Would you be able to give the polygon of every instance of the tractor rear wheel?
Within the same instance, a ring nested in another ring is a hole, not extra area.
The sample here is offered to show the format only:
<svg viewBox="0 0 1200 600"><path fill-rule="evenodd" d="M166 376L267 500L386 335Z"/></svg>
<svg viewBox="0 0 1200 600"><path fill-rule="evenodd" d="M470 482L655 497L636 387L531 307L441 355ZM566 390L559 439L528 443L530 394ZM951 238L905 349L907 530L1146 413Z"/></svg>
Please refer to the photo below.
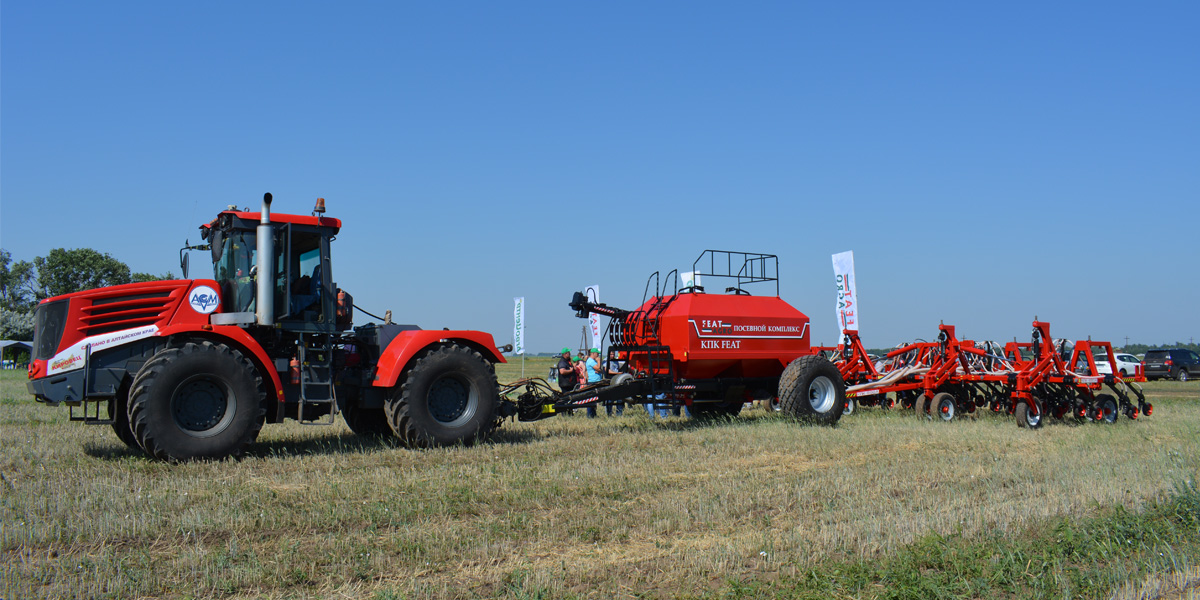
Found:
<svg viewBox="0 0 1200 600"><path fill-rule="evenodd" d="M201 458L223 458L240 454L259 435L265 416L261 379L253 364L238 351L225 345L202 341L162 350L144 364L133 381L129 398L128 417L134 436L142 448L154 458L175 461L183 461Z"/></svg>
<svg viewBox="0 0 1200 600"><path fill-rule="evenodd" d="M491 432L497 424L496 414L499 395L494 367L478 351L452 343L425 351L417 357L384 406L391 429L407 445L420 447L452 445L458 443L469 445Z"/></svg>
<svg viewBox="0 0 1200 600"><path fill-rule="evenodd" d="M825 425L834 425L841 418L846 406L845 385L840 373L834 365L823 357L813 355L798 357L786 367L780 379L779 396L781 403L781 412L802 421Z"/></svg>

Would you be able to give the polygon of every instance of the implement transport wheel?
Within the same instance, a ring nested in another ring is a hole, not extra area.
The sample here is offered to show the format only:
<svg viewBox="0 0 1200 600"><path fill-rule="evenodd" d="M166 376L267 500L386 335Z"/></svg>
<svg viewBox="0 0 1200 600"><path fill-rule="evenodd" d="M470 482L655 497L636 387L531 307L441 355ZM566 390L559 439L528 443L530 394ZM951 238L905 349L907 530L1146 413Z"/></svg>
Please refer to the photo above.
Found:
<svg viewBox="0 0 1200 600"><path fill-rule="evenodd" d="M843 411L843 416L850 415L855 411L857 403L856 398L848 397L846 401L845 409Z"/></svg>
<svg viewBox="0 0 1200 600"><path fill-rule="evenodd" d="M127 416L134 435L142 449L155 458L174 461L184 461L200 458L221 458L238 455L257 438L265 417L261 378L253 364L238 351L225 345L204 341L162 350L144 364L132 383Z"/></svg>
<svg viewBox="0 0 1200 600"><path fill-rule="evenodd" d="M1114 423L1118 417L1118 404L1114 395L1107 394L1098 394L1095 400L1096 420L1108 423Z"/></svg>
<svg viewBox="0 0 1200 600"><path fill-rule="evenodd" d="M1039 399L1035 397L1030 400L1036 406L1038 414L1034 415L1025 401L1022 401L1016 405L1015 412L1018 427L1033 429L1039 428L1043 425L1045 416L1044 403Z"/></svg>
<svg viewBox="0 0 1200 600"><path fill-rule="evenodd" d="M798 357L786 367L780 379L779 396L781 403L781 412L798 420L816 424L835 425L844 412L846 403L845 385L839 371L833 364L823 357L813 355Z"/></svg>
<svg viewBox="0 0 1200 600"><path fill-rule="evenodd" d="M446 446L458 443L469 445L491 432L497 424L498 387L494 367L478 352L468 347L450 343L423 351L413 362L384 406L391 429L406 445L418 447Z"/></svg>
<svg viewBox="0 0 1200 600"><path fill-rule="evenodd" d="M340 411L348 427L355 435L370 437L378 437L389 436L393 433L384 408L363 408L353 405L348 405Z"/></svg>
<svg viewBox="0 0 1200 600"><path fill-rule="evenodd" d="M956 404L953 395L949 393L943 392L934 396L929 408L929 414L932 419L940 419L943 421L950 421L955 418L956 410Z"/></svg>

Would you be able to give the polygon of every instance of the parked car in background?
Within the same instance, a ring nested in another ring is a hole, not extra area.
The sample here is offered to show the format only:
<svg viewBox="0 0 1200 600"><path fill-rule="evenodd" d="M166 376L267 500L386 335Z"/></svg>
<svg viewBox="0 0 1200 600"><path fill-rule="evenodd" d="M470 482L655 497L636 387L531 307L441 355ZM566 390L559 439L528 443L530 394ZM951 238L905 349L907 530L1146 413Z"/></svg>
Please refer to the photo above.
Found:
<svg viewBox="0 0 1200 600"><path fill-rule="evenodd" d="M1133 355L1125 353L1115 353L1115 357L1117 362L1117 370L1121 376L1126 377L1136 374L1137 370L1142 366L1142 362Z"/></svg>
<svg viewBox="0 0 1200 600"><path fill-rule="evenodd" d="M1176 348L1172 349L1147 350L1143 361L1146 379L1152 379L1168 378L1186 381L1195 376L1200 376L1200 356L1188 349Z"/></svg>
<svg viewBox="0 0 1200 600"><path fill-rule="evenodd" d="M1115 357L1117 364L1117 372L1122 377L1133 377L1142 363L1133 355L1125 353L1115 353ZM1098 357L1096 359L1097 371L1101 374L1112 374L1113 370L1106 359Z"/></svg>

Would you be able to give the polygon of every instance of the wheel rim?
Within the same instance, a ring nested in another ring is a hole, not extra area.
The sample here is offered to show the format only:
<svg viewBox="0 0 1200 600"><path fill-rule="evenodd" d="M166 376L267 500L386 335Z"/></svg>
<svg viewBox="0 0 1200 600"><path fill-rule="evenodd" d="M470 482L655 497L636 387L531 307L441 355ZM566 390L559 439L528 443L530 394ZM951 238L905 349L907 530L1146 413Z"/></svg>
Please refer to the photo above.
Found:
<svg viewBox="0 0 1200 600"><path fill-rule="evenodd" d="M855 409L855 399L851 398L848 398L845 407L843 411L843 415L849 415L853 413Z"/></svg>
<svg viewBox="0 0 1200 600"><path fill-rule="evenodd" d="M233 420L235 412L231 399L235 396L228 384L221 380L202 375L197 375L187 379L177 387L171 398L171 412L177 426L185 433L194 437L210 437L218 434L225 430Z"/></svg>
<svg viewBox="0 0 1200 600"><path fill-rule="evenodd" d="M1031 427L1036 427L1040 422L1043 416L1039 410L1038 414L1033 414L1034 407L1035 406L1027 404L1025 412L1026 418L1026 423Z"/></svg>
<svg viewBox="0 0 1200 600"><path fill-rule="evenodd" d="M836 402L836 389L830 378L823 376L818 376L814 378L809 387L809 402L814 411L820 413L825 413L830 411Z"/></svg>
<svg viewBox="0 0 1200 600"><path fill-rule="evenodd" d="M453 375L440 376L430 387L428 395L428 403L431 416L438 422L448 426L459 426L470 421L474 415L479 405L479 393L466 379Z"/></svg>
<svg viewBox="0 0 1200 600"><path fill-rule="evenodd" d="M1108 423L1112 423L1116 421L1117 417L1117 407L1115 402L1111 400L1106 400L1102 406L1103 414L1103 420Z"/></svg>
<svg viewBox="0 0 1200 600"><path fill-rule="evenodd" d="M1189 377L1189 375L1187 371L1180 371L1179 376L1179 380L1182 381L1188 381Z"/></svg>
<svg viewBox="0 0 1200 600"><path fill-rule="evenodd" d="M943 421L952 421L955 415L955 407L954 403L944 398L939 404L937 408L938 414Z"/></svg>

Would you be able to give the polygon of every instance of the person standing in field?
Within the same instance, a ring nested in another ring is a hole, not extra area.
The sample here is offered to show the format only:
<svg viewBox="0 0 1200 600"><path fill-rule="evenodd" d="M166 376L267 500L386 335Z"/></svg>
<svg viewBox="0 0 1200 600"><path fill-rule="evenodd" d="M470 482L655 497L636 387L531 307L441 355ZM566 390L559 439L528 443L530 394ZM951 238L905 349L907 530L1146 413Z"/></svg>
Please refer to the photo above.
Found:
<svg viewBox="0 0 1200 600"><path fill-rule="evenodd" d="M571 352L569 348L563 348L560 359L557 364L558 374L558 383L559 387L564 393L572 391L576 388L578 381L578 373L571 359Z"/></svg>
<svg viewBox="0 0 1200 600"><path fill-rule="evenodd" d="M587 379L587 375L585 361L586 358L583 350L580 350L576 359L575 358L574 366L576 370L577 382L577 387L582 387L585 383Z"/></svg>
<svg viewBox="0 0 1200 600"><path fill-rule="evenodd" d="M585 363L586 383L588 386L602 382L603 377L599 360L600 351L596 348L591 348ZM587 416L594 419L597 415L597 411L595 405L587 406Z"/></svg>

